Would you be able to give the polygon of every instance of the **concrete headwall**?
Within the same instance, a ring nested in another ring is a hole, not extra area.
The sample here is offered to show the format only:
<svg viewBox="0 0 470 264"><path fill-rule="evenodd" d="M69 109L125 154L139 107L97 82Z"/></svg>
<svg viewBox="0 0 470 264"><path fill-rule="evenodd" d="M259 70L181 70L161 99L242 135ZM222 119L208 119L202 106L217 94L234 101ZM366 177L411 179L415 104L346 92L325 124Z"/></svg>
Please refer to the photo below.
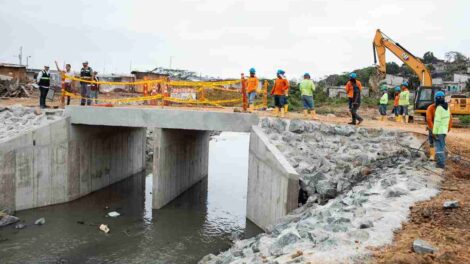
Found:
<svg viewBox="0 0 470 264"><path fill-rule="evenodd" d="M247 199L247 218L249 219L264 230L271 225L294 209L298 207L299 176L295 170L276 147L270 143L264 132L258 126L253 126L250 137L249 156L248 190Z"/></svg>
<svg viewBox="0 0 470 264"><path fill-rule="evenodd" d="M0 144L0 208L8 208L14 210L20 210L66 202L83 196L140 171L145 168L145 128L137 128L81 126L70 125L70 118L64 118L18 136Z"/></svg>
<svg viewBox="0 0 470 264"><path fill-rule="evenodd" d="M209 137L211 131L168 129L160 129L155 129L153 176L153 209L160 209L196 183L208 175Z"/></svg>

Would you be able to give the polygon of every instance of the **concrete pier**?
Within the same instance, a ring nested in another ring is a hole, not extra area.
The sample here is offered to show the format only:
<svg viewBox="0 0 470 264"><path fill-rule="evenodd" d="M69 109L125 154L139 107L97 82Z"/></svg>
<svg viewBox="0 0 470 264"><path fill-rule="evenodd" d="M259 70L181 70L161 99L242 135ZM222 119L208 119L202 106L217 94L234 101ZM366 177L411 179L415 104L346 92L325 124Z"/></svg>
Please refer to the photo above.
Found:
<svg viewBox="0 0 470 264"><path fill-rule="evenodd" d="M210 131L171 129L155 129L155 139L153 169L153 209L160 209L198 182L208 175L209 136Z"/></svg>

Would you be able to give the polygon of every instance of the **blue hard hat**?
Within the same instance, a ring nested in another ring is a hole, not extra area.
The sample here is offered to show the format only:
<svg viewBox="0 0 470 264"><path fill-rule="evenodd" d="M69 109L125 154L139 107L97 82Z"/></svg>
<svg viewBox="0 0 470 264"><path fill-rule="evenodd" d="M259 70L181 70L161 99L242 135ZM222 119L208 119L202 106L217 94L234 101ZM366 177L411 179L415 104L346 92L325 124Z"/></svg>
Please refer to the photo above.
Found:
<svg viewBox="0 0 470 264"><path fill-rule="evenodd" d="M439 91L435 94L435 98L440 97L445 97L445 93L443 91Z"/></svg>
<svg viewBox="0 0 470 264"><path fill-rule="evenodd" d="M252 73L256 73L256 72L255 68L250 68L249 72Z"/></svg>
<svg viewBox="0 0 470 264"><path fill-rule="evenodd" d="M399 86L397 86L393 89L397 92L400 92L401 90Z"/></svg>
<svg viewBox="0 0 470 264"><path fill-rule="evenodd" d="M306 76L310 77L310 74L308 73L304 73L304 77L308 77Z"/></svg>
<svg viewBox="0 0 470 264"><path fill-rule="evenodd" d="M280 69L277 71L277 74L281 75L285 74L285 71L284 71Z"/></svg>
<svg viewBox="0 0 470 264"><path fill-rule="evenodd" d="M353 72L352 73L351 72L349 76L351 77L349 78L356 79L357 75L357 74Z"/></svg>
<svg viewBox="0 0 470 264"><path fill-rule="evenodd" d="M402 83L402 86L408 87L409 86L408 81L407 83L406 81Z"/></svg>
<svg viewBox="0 0 470 264"><path fill-rule="evenodd" d="M385 91L389 90L388 89L386 85L381 85L380 90Z"/></svg>

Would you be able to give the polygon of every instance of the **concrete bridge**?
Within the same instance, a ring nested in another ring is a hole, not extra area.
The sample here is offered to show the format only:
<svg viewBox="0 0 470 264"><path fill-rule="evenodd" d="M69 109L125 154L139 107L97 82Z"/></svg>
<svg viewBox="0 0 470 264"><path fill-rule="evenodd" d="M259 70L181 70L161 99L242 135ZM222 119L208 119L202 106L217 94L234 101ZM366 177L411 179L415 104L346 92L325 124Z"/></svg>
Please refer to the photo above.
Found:
<svg viewBox="0 0 470 264"><path fill-rule="evenodd" d="M264 229L281 217L297 207L298 185L298 175L276 148L270 144L266 136L257 125L259 121L255 114L148 108L112 107L114 108L67 106L65 118L0 144L0 206L18 210L38 207L70 201L107 186L145 169L146 129L154 129L155 141L153 167L153 209L160 209L193 185L208 175L209 136L211 131L250 132L247 206L247 218Z"/></svg>

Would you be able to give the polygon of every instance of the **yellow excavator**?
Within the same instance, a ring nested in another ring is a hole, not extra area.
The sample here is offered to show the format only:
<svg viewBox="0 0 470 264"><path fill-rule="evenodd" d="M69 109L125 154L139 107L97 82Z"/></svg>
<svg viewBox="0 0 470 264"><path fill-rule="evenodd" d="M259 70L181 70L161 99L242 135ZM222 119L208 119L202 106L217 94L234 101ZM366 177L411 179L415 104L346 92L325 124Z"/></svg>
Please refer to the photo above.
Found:
<svg viewBox="0 0 470 264"><path fill-rule="evenodd" d="M432 78L430 72L422 61L398 43L393 40L378 29L377 30L373 41L374 59L376 65L378 56L378 71L379 79L384 79L386 74L386 58L385 54L387 49L413 70L420 80L420 86L415 93L414 108L415 113L418 113L424 115L428 106L433 103L434 94L441 89L438 87L432 87ZM452 114L462 114L466 115L470 114L470 99L463 95L453 95L450 99L449 106Z"/></svg>

